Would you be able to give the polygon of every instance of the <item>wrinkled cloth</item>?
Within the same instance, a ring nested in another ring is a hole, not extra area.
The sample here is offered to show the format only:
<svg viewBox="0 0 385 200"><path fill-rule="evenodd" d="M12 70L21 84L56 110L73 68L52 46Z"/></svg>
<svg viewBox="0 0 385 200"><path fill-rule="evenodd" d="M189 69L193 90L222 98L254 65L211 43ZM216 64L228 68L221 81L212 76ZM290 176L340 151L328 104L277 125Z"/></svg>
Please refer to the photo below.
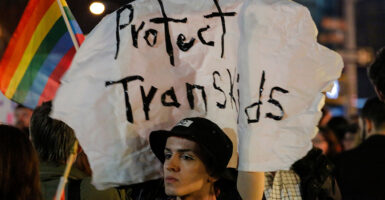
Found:
<svg viewBox="0 0 385 200"><path fill-rule="evenodd" d="M309 12L304 6L289 0L165 0L155 1L137 0L129 3L105 17L91 32L75 55L70 68L64 76L53 103L52 118L60 119L73 128L89 159L93 173L93 183L100 189L127 184L134 184L162 177L161 165L150 150L148 143L149 132L156 130L168 130L185 117L202 117L212 120L231 138L234 145L233 156L239 155L238 171L269 171L288 170L293 163L305 155L312 147L311 139L317 133L316 126L321 116L320 110L324 103L324 93L332 88L333 81L339 78L343 65L341 57L335 52L317 43L317 30ZM165 16L182 21L164 20ZM217 12L223 12L225 16L219 17Z"/></svg>

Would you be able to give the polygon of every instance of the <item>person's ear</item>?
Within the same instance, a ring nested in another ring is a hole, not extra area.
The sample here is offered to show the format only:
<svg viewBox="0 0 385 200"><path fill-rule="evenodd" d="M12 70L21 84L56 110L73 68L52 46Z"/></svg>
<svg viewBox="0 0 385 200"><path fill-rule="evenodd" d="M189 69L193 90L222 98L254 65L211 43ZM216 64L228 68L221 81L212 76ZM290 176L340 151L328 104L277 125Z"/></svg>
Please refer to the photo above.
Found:
<svg viewBox="0 0 385 200"><path fill-rule="evenodd" d="M218 179L219 178L215 178L210 176L207 180L207 182L209 182L213 183L217 181Z"/></svg>
<svg viewBox="0 0 385 200"><path fill-rule="evenodd" d="M364 120L363 118L365 125L365 129L367 130L365 130L367 134L368 134L372 133L370 132L373 131L374 127L372 120L365 118Z"/></svg>
<svg viewBox="0 0 385 200"><path fill-rule="evenodd" d="M377 88L377 86L374 87L374 88L377 95L381 101L385 102L385 95L382 91Z"/></svg>

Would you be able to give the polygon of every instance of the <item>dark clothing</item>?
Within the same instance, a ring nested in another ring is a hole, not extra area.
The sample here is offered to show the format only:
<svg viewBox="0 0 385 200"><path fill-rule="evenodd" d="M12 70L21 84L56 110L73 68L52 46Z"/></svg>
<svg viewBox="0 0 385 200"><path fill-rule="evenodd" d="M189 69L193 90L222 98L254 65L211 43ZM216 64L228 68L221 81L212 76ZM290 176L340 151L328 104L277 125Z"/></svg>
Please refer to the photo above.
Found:
<svg viewBox="0 0 385 200"><path fill-rule="evenodd" d="M65 190L66 191L65 195L66 199L75 200L79 199L84 200L116 200L127 199L124 190L109 189L101 191L97 190L91 183L91 177L87 177L87 175L78 169L73 167L70 172L68 179L68 183ZM64 174L65 165L57 164L53 163L41 162L40 165L40 177L42 189L43 198L47 200L52 200L54 197L59 183L60 177Z"/></svg>
<svg viewBox="0 0 385 200"><path fill-rule="evenodd" d="M148 181L141 183L128 186L132 191L130 195L133 200L166 200L170 199L165 193L163 182L163 178L162 178L160 179L159 179Z"/></svg>
<svg viewBox="0 0 385 200"><path fill-rule="evenodd" d="M336 158L336 177L344 200L362 199L369 200L385 199L385 135L375 135L371 136L355 149L343 153Z"/></svg>
<svg viewBox="0 0 385 200"><path fill-rule="evenodd" d="M174 200L177 198L168 196L165 193L164 182L162 177L161 179L153 180L138 184L128 186L132 191L130 195L133 200ZM220 192L216 199L219 200L242 200L237 190L235 179L236 181L237 170L228 168L225 172L222 179L215 183Z"/></svg>

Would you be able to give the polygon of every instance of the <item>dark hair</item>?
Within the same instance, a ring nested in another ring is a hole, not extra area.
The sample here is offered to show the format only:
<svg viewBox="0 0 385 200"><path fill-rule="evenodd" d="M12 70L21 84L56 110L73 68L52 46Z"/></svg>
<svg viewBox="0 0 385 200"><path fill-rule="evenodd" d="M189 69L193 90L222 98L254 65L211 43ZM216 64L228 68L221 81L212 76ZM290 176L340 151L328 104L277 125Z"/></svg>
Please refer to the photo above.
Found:
<svg viewBox="0 0 385 200"><path fill-rule="evenodd" d="M218 179L214 184L214 190L216 191L216 195L218 199L225 200L240 200L241 198L237 190L236 182L237 178L237 173L236 169L228 168L223 171L218 171L218 167L216 166L215 161L212 156L211 153L202 146L197 143L198 147L196 151L197 156L201 159L209 175L213 177Z"/></svg>
<svg viewBox="0 0 385 200"><path fill-rule="evenodd" d="M342 149L341 145L338 140L336 136L332 130L328 128L324 127L319 127L319 133L323 136L325 140L328 144L328 149L326 153L326 157L327 155L330 159L331 158L335 156L339 153L340 153Z"/></svg>
<svg viewBox="0 0 385 200"><path fill-rule="evenodd" d="M198 143L194 141L197 145L197 147L195 151L195 152L199 159L202 160L203 163L209 175L216 178L220 178L222 172L220 172L216 170L217 168L213 158L214 154L213 156L211 153Z"/></svg>
<svg viewBox="0 0 385 200"><path fill-rule="evenodd" d="M385 103L381 101L376 97L375 97L367 100L363 108L362 109L361 115L362 117L373 121L374 124L376 129L380 129L381 127L385 125Z"/></svg>
<svg viewBox="0 0 385 200"><path fill-rule="evenodd" d="M368 76L371 81L377 88L380 91L384 94L385 94L385 46L378 51L377 52L376 57L373 63L369 66L368 71Z"/></svg>
<svg viewBox="0 0 385 200"><path fill-rule="evenodd" d="M314 148L308 152L306 156L299 160L294 163L291 168L300 178L300 189L301 195L303 200L327 200L332 199L328 195L326 189L322 187L327 180L330 179L334 180L333 173L334 165L323 155L321 149Z"/></svg>
<svg viewBox="0 0 385 200"><path fill-rule="evenodd" d="M5 199L24 200L28 199L33 200L38 200L42 199L40 185L38 166L38 160L36 152L28 138L17 128L6 125L0 125L0 199Z"/></svg>
<svg viewBox="0 0 385 200"><path fill-rule="evenodd" d="M36 149L38 154L41 161L48 161L62 163L66 162L67 158L70 154L72 146L76 139L73 129L63 122L59 120L53 119L49 117L51 110L52 105L51 102L45 102L40 106L35 109L31 118L30 130L33 143Z"/></svg>
<svg viewBox="0 0 385 200"><path fill-rule="evenodd" d="M31 109L21 104L17 104L16 108L14 109L27 109L31 110Z"/></svg>
<svg viewBox="0 0 385 200"><path fill-rule="evenodd" d="M326 126L334 132L336 137L341 141L344 137L345 133L348 131L347 129L349 125L349 124L348 120L345 117L339 116L335 117L332 117L329 121Z"/></svg>

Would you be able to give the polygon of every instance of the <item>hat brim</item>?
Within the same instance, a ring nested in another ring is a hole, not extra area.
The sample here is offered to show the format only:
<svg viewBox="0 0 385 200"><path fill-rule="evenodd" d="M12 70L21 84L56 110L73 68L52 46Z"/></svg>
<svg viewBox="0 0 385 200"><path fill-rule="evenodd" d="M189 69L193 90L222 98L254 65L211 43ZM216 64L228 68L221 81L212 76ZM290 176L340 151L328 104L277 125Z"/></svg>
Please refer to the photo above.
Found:
<svg viewBox="0 0 385 200"><path fill-rule="evenodd" d="M159 159L163 164L165 159L164 155L164 151L168 137L175 136L188 139L190 140L194 140L192 136L183 132L179 132L163 130L158 130L156 131L152 131L150 134L149 140L150 146L153 152L158 159Z"/></svg>
<svg viewBox="0 0 385 200"><path fill-rule="evenodd" d="M158 131L154 131L150 133L149 141L150 145L151 148L156 157L163 163L164 163L164 151L167 139L171 136L171 131L159 130Z"/></svg>

